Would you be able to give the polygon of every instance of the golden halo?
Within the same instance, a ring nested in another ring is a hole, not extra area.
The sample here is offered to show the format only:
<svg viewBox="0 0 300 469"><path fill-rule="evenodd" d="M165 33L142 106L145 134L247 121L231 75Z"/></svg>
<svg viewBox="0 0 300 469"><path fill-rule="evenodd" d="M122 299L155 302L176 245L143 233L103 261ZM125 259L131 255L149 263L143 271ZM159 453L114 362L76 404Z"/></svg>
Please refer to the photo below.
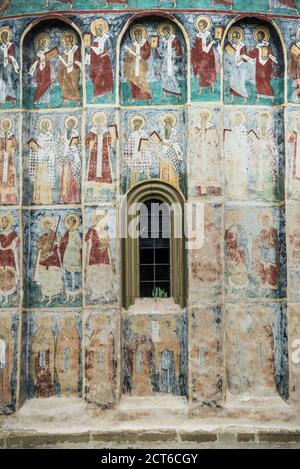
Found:
<svg viewBox="0 0 300 469"><path fill-rule="evenodd" d="M268 115L269 119L272 119L272 113L269 111L262 111L258 113L259 117L262 117L264 115Z"/></svg>
<svg viewBox="0 0 300 469"><path fill-rule="evenodd" d="M54 218L49 216L44 216L40 221L40 227L43 231L43 227L45 223L49 223L52 230L54 230L56 226L56 222Z"/></svg>
<svg viewBox="0 0 300 469"><path fill-rule="evenodd" d="M134 33L137 30L141 30L143 39L145 39L148 35L148 31L146 27L144 25L140 24L137 24L133 26L130 31L130 35L133 40L135 40Z"/></svg>
<svg viewBox="0 0 300 469"><path fill-rule="evenodd" d="M5 229L10 229L14 222L14 218L12 214L9 212L2 212L0 215L0 227L2 227L2 220L5 216L8 220L8 227Z"/></svg>
<svg viewBox="0 0 300 469"><path fill-rule="evenodd" d="M211 119L212 117L212 110L208 108L201 108L199 111L199 115L203 114L205 112L206 114L207 112L209 116L208 119Z"/></svg>
<svg viewBox="0 0 300 469"><path fill-rule="evenodd" d="M177 117L172 113L168 113L164 114L164 115L160 117L160 122L163 126L164 124L164 122L166 118L170 118L171 120L172 127L176 127L175 126L177 122Z"/></svg>
<svg viewBox="0 0 300 469"><path fill-rule="evenodd" d="M43 118L39 121L38 126L39 130L43 131L42 130L42 125L45 121L46 122L49 124L49 129L47 130L51 131L53 127L53 123L51 119L46 117Z"/></svg>
<svg viewBox="0 0 300 469"><path fill-rule="evenodd" d="M46 40L46 46L44 47L48 48L51 42L49 34L43 32L38 34L37 34L34 39L34 44L36 49L38 49L38 43L40 38L45 38Z"/></svg>
<svg viewBox="0 0 300 469"><path fill-rule="evenodd" d="M73 115L69 115L71 116L66 117L64 123L66 129L68 129L68 128L67 124L71 121L74 121L75 123L74 129L75 128L79 127L78 126L79 121L77 116Z"/></svg>
<svg viewBox="0 0 300 469"><path fill-rule="evenodd" d="M207 16L200 15L202 16L198 16L195 20L195 27L197 31L200 31L199 27L199 23L202 21L204 21L208 24L207 25L204 31L207 31L211 29L212 25L212 19Z"/></svg>
<svg viewBox="0 0 300 469"><path fill-rule="evenodd" d="M11 29L7 26L5 26L0 28L0 42L2 43L1 37L3 32L7 32L8 36L8 41L10 41L12 34Z"/></svg>
<svg viewBox="0 0 300 469"><path fill-rule="evenodd" d="M234 33L236 32L240 33L241 36L239 42L240 42L244 41L245 37L245 33L243 29L239 27L235 26L237 27L231 27L228 33L228 38L232 43L233 41L233 39L232 38Z"/></svg>
<svg viewBox="0 0 300 469"><path fill-rule="evenodd" d="M144 128L145 124L145 120L143 116L139 115L135 115L131 117L129 121L129 124L132 129L134 129L134 128L133 124L136 119L137 121L137 119L142 121L142 124L141 129Z"/></svg>
<svg viewBox="0 0 300 469"><path fill-rule="evenodd" d="M75 229L78 228L80 225L80 220L78 216L74 213L71 213L67 215L64 221L65 226L66 226L69 230L70 228L68 223L70 218L72 218L76 220L76 223L74 227L71 228Z"/></svg>
<svg viewBox="0 0 300 469"><path fill-rule="evenodd" d="M257 41L255 42L259 42L258 37L257 37L259 32L263 32L265 36L264 40L267 41L269 41L270 37L270 32L268 28L264 26L260 26L256 28L253 34L253 38Z"/></svg>
<svg viewBox="0 0 300 469"><path fill-rule="evenodd" d="M97 126L97 121L101 120L101 123L105 125L107 125L108 119L107 114L105 112L101 111L99 112L95 112L97 113L93 114L92 119L94 125Z"/></svg>
<svg viewBox="0 0 300 469"><path fill-rule="evenodd" d="M108 23L102 18L100 18L95 20L94 20L91 25L91 31L94 36L97 36L96 30L96 26L99 25L101 25L104 33L107 33L109 29Z"/></svg>
<svg viewBox="0 0 300 469"><path fill-rule="evenodd" d="M8 117L4 118L0 121L0 127L2 131L4 131L3 126L4 122L9 122L10 128L9 126L9 130L11 130L13 123L12 119Z"/></svg>
<svg viewBox="0 0 300 469"><path fill-rule="evenodd" d="M263 212L259 214L258 219L261 224L262 224L262 221L264 217L268 217L269 218L272 225L274 224L274 217L273 213L269 210L267 210L263 211Z"/></svg>
<svg viewBox="0 0 300 469"><path fill-rule="evenodd" d="M231 115L231 121L234 122L234 120L237 115L241 115L243 119L242 122L243 123L245 122L246 118L246 116L244 112L240 111L235 111L237 112L233 112Z"/></svg>
<svg viewBox="0 0 300 469"><path fill-rule="evenodd" d="M75 32L71 30L66 30L68 31L65 31L62 35L60 39L61 44L65 46L65 40L66 36L70 35L73 36L74 40L74 44L72 45L77 44L77 36Z"/></svg>
<svg viewBox="0 0 300 469"><path fill-rule="evenodd" d="M160 24L158 27L158 32L161 37L164 37L163 30L163 29L165 26L169 26L171 31L171 34L174 34L175 30L175 29L174 25L170 22L169 21L165 21L161 23Z"/></svg>

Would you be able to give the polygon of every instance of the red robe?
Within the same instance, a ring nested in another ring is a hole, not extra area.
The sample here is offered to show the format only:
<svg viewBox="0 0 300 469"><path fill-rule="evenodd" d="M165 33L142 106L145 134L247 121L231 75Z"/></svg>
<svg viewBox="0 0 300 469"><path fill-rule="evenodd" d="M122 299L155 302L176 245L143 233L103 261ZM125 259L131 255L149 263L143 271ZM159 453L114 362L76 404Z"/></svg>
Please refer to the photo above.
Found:
<svg viewBox="0 0 300 469"><path fill-rule="evenodd" d="M151 99L151 94L136 85L132 82L130 83L131 87L131 95L132 99L149 100ZM141 58L146 61L150 58L151 52L150 46L148 42L146 41L144 45L142 47L140 51Z"/></svg>
<svg viewBox="0 0 300 469"><path fill-rule="evenodd" d="M7 234L3 233L0 234L0 267L5 267L3 268L9 267L15 269L16 269L15 258L14 253L12 249L8 249L14 241L18 238L16 233L13 231Z"/></svg>
<svg viewBox="0 0 300 469"><path fill-rule="evenodd" d="M97 42L93 42L90 52L90 56L91 60L90 65L90 77L94 85L94 96L100 96L104 94L111 93L113 90L113 72L111 59L109 55L109 48L104 48L104 52L97 55L92 48L98 46Z"/></svg>
<svg viewBox="0 0 300 469"><path fill-rule="evenodd" d="M56 267L61 268L61 263L59 257L58 250L58 246L55 239L55 243L53 241L55 238L55 233L50 229L49 233L45 233L39 237L37 242L37 246L40 251L40 258L39 265L47 268L52 267Z"/></svg>
<svg viewBox="0 0 300 469"><path fill-rule="evenodd" d="M63 163L61 167L60 176L61 185L60 188L60 201L59 203L63 204L68 203L72 203L76 204L80 202L79 187L76 179L74 175L71 163Z"/></svg>
<svg viewBox="0 0 300 469"><path fill-rule="evenodd" d="M37 86L34 97L34 102L38 102L51 86L51 64L49 60L46 60L46 62L45 66L41 71L40 67L41 59L38 57L36 57L37 65L35 73L35 75Z"/></svg>
<svg viewBox="0 0 300 469"><path fill-rule="evenodd" d="M262 245L265 249L267 246L270 251L276 251L276 259L272 260L273 261L262 258L260 254L257 261L257 269L260 279L263 284L268 284L273 287L277 286L279 278L278 257L278 237L277 232L275 228L272 227L268 229L263 229L258 236L257 241L258 250Z"/></svg>
<svg viewBox="0 0 300 469"><path fill-rule="evenodd" d="M215 56L213 47L210 48L209 52L205 52L203 49L203 40L201 37L197 36L195 40L194 46L192 50L192 63L194 71L194 77L196 78L198 74L200 78L200 88L208 88L212 86L216 81L216 69ZM208 38L210 42L210 35ZM204 43L204 48L206 45Z"/></svg>
<svg viewBox="0 0 300 469"><path fill-rule="evenodd" d="M110 261L108 241L103 239L100 239L96 229L92 227L88 231L85 238L85 242L91 241L91 247L89 255L89 266L105 264L106 265L110 265Z"/></svg>
<svg viewBox="0 0 300 469"><path fill-rule="evenodd" d="M297 11L297 7L296 2L295 0L279 0L279 2L288 7L292 9L296 9Z"/></svg>
<svg viewBox="0 0 300 469"><path fill-rule="evenodd" d="M109 131L105 132L102 137L102 155L98 155L98 136L92 131L90 131L87 137L87 146L89 149L93 145L90 151L90 158L88 168L88 182L107 183L113 183L112 178L110 161L109 156L109 148L111 144L111 137ZM101 177L97 177L97 161L99 157L102 157L102 168Z"/></svg>
<svg viewBox="0 0 300 469"><path fill-rule="evenodd" d="M215 5L215 3L224 5L233 7L233 0L215 0L214 3Z"/></svg>
<svg viewBox="0 0 300 469"><path fill-rule="evenodd" d="M273 98L274 96L274 92L273 88L271 84L271 80L273 73L273 63L271 59L268 59L265 65L261 64L259 60L260 54L259 48L255 47L249 52L249 57L256 59L256 87L258 96L262 96ZM271 46L269 44L268 49L268 54L273 55Z"/></svg>

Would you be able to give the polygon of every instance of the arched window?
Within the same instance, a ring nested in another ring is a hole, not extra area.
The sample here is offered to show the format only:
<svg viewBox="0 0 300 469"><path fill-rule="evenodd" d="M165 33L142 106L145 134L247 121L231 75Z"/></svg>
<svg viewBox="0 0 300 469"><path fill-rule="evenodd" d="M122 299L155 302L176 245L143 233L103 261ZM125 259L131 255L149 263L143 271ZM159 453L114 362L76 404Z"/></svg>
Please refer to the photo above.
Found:
<svg viewBox="0 0 300 469"><path fill-rule="evenodd" d="M185 304L185 275L183 207L184 199L181 193L168 184L157 181L141 182L128 193L122 208L123 264L123 305L126 309L133 304L137 298L162 298L171 297L183 308Z"/></svg>

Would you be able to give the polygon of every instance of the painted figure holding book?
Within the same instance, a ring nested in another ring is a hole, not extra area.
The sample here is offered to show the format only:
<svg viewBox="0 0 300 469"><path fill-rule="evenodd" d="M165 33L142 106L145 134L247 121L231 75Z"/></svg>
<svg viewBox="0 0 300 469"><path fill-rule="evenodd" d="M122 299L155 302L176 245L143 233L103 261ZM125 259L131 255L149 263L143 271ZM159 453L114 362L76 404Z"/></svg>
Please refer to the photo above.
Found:
<svg viewBox="0 0 300 469"><path fill-rule="evenodd" d="M7 26L3 26L5 27L0 28L0 107L3 103L12 102L14 106L16 103L16 96L17 84L19 72L19 66L15 57L16 53L15 47L11 39L12 34L11 29Z"/></svg>
<svg viewBox="0 0 300 469"><path fill-rule="evenodd" d="M50 36L44 32L39 34L34 38L34 43L36 50L36 57L33 64L30 66L29 74L36 85L36 88L34 96L34 105L44 104L50 107L50 98L52 87L55 81L55 72L51 60L57 56L58 52L57 48L49 49L50 45Z"/></svg>
<svg viewBox="0 0 300 469"><path fill-rule="evenodd" d="M130 84L131 90L131 104L134 104L136 100L145 100L151 103L152 97L151 92L147 78L148 70L148 63L151 53L150 45L147 39L148 32L145 26L141 24L139 24L132 27L130 34L133 42L131 46L126 48L125 58L123 72L124 76Z"/></svg>

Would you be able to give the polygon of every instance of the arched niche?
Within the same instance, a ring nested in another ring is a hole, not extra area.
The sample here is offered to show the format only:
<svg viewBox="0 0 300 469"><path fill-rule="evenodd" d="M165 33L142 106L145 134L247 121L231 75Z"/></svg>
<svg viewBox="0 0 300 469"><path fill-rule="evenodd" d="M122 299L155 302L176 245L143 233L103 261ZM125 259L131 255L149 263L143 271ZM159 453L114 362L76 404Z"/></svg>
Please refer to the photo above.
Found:
<svg viewBox="0 0 300 469"><path fill-rule="evenodd" d="M78 29L70 22L59 17L51 16L32 25L25 32L22 41L22 103L24 109L44 109L66 107L77 107L82 104L83 96L83 75L84 65L81 36Z"/></svg>
<svg viewBox="0 0 300 469"><path fill-rule="evenodd" d="M223 95L225 104L252 105L279 105L285 103L285 53L284 44L278 29L270 22L258 17L243 17L231 23L227 28L223 41L224 49L223 53L224 78Z"/></svg>
<svg viewBox="0 0 300 469"><path fill-rule="evenodd" d="M124 29L119 39L119 98L121 104L127 106L134 105L141 106L154 105L183 104L187 101L189 85L187 80L189 59L189 47L187 35L182 26L170 16L139 16L128 23Z"/></svg>

